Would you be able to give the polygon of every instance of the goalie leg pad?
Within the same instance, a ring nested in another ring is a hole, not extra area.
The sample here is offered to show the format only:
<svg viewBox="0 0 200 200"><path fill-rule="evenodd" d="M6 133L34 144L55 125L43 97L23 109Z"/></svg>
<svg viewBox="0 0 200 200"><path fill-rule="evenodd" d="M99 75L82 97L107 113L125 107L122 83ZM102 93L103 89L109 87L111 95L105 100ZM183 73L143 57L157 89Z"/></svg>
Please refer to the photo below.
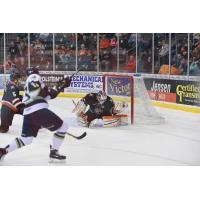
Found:
<svg viewBox="0 0 200 200"><path fill-rule="evenodd" d="M125 111L128 107L128 104L125 102L116 102L115 105L114 109L114 113L117 113L115 114L120 113L121 113Z"/></svg>
<svg viewBox="0 0 200 200"><path fill-rule="evenodd" d="M121 115L107 116L103 116L103 127L114 127L122 125L128 125L128 115L123 114Z"/></svg>
<svg viewBox="0 0 200 200"><path fill-rule="evenodd" d="M72 112L77 114L78 116L81 112L85 112L86 108L86 106L83 101L80 100L80 102L79 100L77 104L73 101L75 105L75 107Z"/></svg>
<svg viewBox="0 0 200 200"><path fill-rule="evenodd" d="M79 125L84 127L88 127L88 123L86 119L87 118L84 118L80 116L78 116L77 119L77 121Z"/></svg>
<svg viewBox="0 0 200 200"><path fill-rule="evenodd" d="M78 116L77 119L79 125L85 127L89 127L87 128L94 126L96 122L97 119L93 119L92 121L88 121L86 116Z"/></svg>

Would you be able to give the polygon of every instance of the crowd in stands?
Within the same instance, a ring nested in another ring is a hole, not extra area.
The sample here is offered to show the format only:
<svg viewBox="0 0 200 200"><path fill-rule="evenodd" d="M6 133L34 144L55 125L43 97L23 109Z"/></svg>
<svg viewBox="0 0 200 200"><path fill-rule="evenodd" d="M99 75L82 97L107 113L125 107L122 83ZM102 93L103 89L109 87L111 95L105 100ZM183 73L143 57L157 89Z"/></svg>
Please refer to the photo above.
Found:
<svg viewBox="0 0 200 200"><path fill-rule="evenodd" d="M77 39L78 57L78 67L86 71L97 71L97 34L89 33L80 33L78 34L77 35Z"/></svg>
<svg viewBox="0 0 200 200"><path fill-rule="evenodd" d="M190 57L189 64L190 62L189 71L190 69L189 74L192 75L200 75L200 34L198 33L194 34L192 34L190 40L190 45L191 43L190 50L190 55L189 59Z"/></svg>
<svg viewBox="0 0 200 200"><path fill-rule="evenodd" d="M67 71L75 70L76 62L76 34L70 33L58 33L56 34L55 35L55 69L57 70L64 71L69 70Z"/></svg>
<svg viewBox="0 0 200 200"><path fill-rule="evenodd" d="M119 34L119 66L122 72L125 72L132 73L136 72L136 34L130 33L122 33L124 34Z"/></svg>
<svg viewBox="0 0 200 200"><path fill-rule="evenodd" d="M11 34L9 39L9 37L8 36L7 45L6 57L6 61L4 64L4 68L6 71L6 73L10 73L10 69L11 70L17 66L22 70L27 66L28 62L28 34L24 34L22 33L20 34Z"/></svg>
<svg viewBox="0 0 200 200"><path fill-rule="evenodd" d="M4 73L4 34L2 33L0 33L0 74Z"/></svg>
<svg viewBox="0 0 200 200"><path fill-rule="evenodd" d="M146 33L144 34L138 34L137 41L137 48L138 56L137 55L138 62L137 60L138 65L137 66L138 72L145 73L152 73L152 34Z"/></svg>
<svg viewBox="0 0 200 200"><path fill-rule="evenodd" d="M158 73L160 69L163 65L168 65L169 67L169 34L157 33L159 34L154 34L154 73Z"/></svg>
<svg viewBox="0 0 200 200"><path fill-rule="evenodd" d="M183 34L171 34L171 49L169 49L169 34L154 34L156 35L155 40L155 58L158 58L156 59L155 60L155 73L164 74L181 75L185 75L187 74L188 62L188 34L187 34L181 33ZM168 50L171 50L171 61L169 64L169 55L170 51Z"/></svg>
<svg viewBox="0 0 200 200"><path fill-rule="evenodd" d="M117 37L115 33L102 33L100 34L99 35L99 63L100 71L105 71L107 72L112 71L116 71L117 61Z"/></svg>
<svg viewBox="0 0 200 200"><path fill-rule="evenodd" d="M132 73L135 72L136 66L136 57L135 59L136 53L136 34L126 33L118 33L118 35L113 33L114 34L111 33L107 34L100 34L99 41L99 50L100 56L99 54L100 64L100 70L103 71L116 71L117 67L117 54L119 51L119 70L122 72L128 72ZM119 46L117 43L119 37Z"/></svg>
<svg viewBox="0 0 200 200"><path fill-rule="evenodd" d="M189 39L187 33L178 33L174 34L164 33L138 33L137 36L133 33L80 33L55 33L54 35L51 33L33 33L29 34L25 33L15 34L6 34L6 58L4 64L4 34L0 33L0 73L9 73L19 67L22 72L28 65L28 34L30 37L30 65L39 65L41 70L53 70L53 51L55 58L55 70L62 71L73 71L76 69L76 65L83 70L88 71L97 71L99 63L99 71L108 72L112 71L127 72L132 73L136 72L136 65L137 67L137 72L142 73L168 74L177 75L187 75L189 70L189 75L200 75L200 34L196 33L189 34ZM190 46L188 50L188 42ZM151 52L153 48L155 52ZM53 46L53 40L55 43Z"/></svg>
<svg viewBox="0 0 200 200"><path fill-rule="evenodd" d="M30 34L30 64L33 65L38 65L40 66L42 70L53 70L53 34L45 33L34 33Z"/></svg>

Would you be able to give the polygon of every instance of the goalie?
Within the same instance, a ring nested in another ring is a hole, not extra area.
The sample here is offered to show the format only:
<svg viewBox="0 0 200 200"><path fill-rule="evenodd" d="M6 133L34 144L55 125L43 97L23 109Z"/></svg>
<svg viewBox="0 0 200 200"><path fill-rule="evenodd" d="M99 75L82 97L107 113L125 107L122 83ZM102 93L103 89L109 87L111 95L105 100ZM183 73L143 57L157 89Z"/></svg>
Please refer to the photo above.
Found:
<svg viewBox="0 0 200 200"><path fill-rule="evenodd" d="M75 107L72 112L76 113L79 125L90 127L94 125L97 121L97 119L101 119L103 122L103 126L106 127L113 127L121 125L127 125L128 123L128 116L124 114L120 114L128 107L127 103L123 102L119 102L115 104L112 98L108 96L107 95L104 91L100 91L97 93L90 93L88 94L76 103L74 101Z"/></svg>

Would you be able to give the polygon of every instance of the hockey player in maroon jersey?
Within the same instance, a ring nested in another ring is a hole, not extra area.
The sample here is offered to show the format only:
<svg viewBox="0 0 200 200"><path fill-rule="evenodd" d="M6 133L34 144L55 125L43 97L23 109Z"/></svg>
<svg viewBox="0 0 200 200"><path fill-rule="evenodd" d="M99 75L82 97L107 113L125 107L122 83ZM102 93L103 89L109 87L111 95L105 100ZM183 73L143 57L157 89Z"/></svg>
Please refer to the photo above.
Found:
<svg viewBox="0 0 200 200"><path fill-rule="evenodd" d="M21 75L17 72L12 72L10 75L10 79L11 80L7 81L6 86L4 90L4 92L1 103L2 104L1 111L1 120L0 133L4 133L8 132L9 128L12 124L13 118L15 114L22 114L23 112L24 105L22 102L22 97L19 92L19 86L21 79Z"/></svg>

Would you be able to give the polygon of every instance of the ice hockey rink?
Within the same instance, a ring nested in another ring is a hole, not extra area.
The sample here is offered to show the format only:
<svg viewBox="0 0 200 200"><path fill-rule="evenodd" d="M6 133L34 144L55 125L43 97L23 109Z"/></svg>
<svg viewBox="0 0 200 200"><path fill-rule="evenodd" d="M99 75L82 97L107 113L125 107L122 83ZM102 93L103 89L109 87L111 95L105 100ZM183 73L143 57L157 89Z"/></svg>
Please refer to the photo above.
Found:
<svg viewBox="0 0 200 200"><path fill-rule="evenodd" d="M160 125L138 125L108 128L97 127L95 128L85 128L77 125L75 116L72 112L73 106L72 100L68 98L57 98L57 99L49 101L49 108L64 119L67 119L70 126L69 132L78 135L84 131L87 131L87 136L81 140L77 140L67 135L63 144L60 150L60 152L67 156L67 162L61 164L49 163L49 146L51 142L53 133L52 133L47 130L41 130L36 138L31 145L18 150L7 155L4 160L0 165L11 166L45 166L49 165L53 166L57 165L76 166L139 166L143 165L148 166L158 166L162 165L167 166L191 166L200 165L200 136L199 132L200 116L197 114L169 109L156 107L157 111L165 118L166 122ZM9 133L5 134L0 134L0 146L3 147L12 141L16 137L20 135L22 123L22 116L16 115L14 119L13 125L10 129Z"/></svg>

